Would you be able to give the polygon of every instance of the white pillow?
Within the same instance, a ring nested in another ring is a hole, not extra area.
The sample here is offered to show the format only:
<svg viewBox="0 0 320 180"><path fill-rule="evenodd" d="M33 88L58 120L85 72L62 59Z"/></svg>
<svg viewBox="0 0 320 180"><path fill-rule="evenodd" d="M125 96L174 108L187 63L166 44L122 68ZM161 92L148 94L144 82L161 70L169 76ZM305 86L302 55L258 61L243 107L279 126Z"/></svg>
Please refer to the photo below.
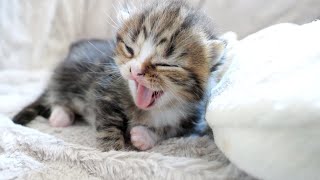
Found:
<svg viewBox="0 0 320 180"><path fill-rule="evenodd" d="M229 159L240 168L259 178L266 179L291 179L320 179L320 173L320 21L300 26L292 24L281 24L270 27L252 35L237 43L231 52L234 56L230 67L221 81L213 91L213 96L208 108L207 119L214 132L216 143Z"/></svg>

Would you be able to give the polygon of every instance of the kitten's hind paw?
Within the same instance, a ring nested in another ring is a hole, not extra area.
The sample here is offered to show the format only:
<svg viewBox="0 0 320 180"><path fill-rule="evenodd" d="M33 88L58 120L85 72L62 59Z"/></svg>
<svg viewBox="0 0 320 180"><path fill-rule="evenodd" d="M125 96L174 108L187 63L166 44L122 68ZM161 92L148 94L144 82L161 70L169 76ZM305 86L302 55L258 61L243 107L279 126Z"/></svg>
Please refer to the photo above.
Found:
<svg viewBox="0 0 320 180"><path fill-rule="evenodd" d="M74 113L69 110L65 108L60 106L55 106L57 107L54 107L51 114L49 118L49 122L52 127L66 127L72 125L72 124L74 120Z"/></svg>
<svg viewBox="0 0 320 180"><path fill-rule="evenodd" d="M157 139L155 134L145 127L143 126L135 126L137 127L133 127L130 132L131 138L131 142L137 149L145 151L143 150L146 150L151 149L156 143L156 139Z"/></svg>

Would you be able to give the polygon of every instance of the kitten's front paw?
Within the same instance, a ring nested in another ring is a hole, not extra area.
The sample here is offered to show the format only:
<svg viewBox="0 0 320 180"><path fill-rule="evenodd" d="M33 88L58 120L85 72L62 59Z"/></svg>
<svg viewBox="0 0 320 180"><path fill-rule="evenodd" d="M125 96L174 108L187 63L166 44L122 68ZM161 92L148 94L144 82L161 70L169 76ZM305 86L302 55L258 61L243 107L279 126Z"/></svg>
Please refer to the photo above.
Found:
<svg viewBox="0 0 320 180"><path fill-rule="evenodd" d="M155 146L156 140L155 134L146 128L147 127L141 126L135 126L137 127L133 127L130 132L131 138L131 142L137 149L142 150L146 150L150 149Z"/></svg>
<svg viewBox="0 0 320 180"><path fill-rule="evenodd" d="M55 106L57 107L54 107L51 114L49 118L49 122L52 127L65 127L69 126L73 123L74 119L74 113L68 110L63 107L59 106Z"/></svg>

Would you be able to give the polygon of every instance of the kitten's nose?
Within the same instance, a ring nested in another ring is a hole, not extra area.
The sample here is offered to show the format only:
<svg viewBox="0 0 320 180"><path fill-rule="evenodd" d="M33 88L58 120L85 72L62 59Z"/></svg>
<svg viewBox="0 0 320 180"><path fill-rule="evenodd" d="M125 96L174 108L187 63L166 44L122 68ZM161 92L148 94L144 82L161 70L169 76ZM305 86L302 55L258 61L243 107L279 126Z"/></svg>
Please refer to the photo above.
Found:
<svg viewBox="0 0 320 180"><path fill-rule="evenodd" d="M134 79L137 80L142 78L145 74L145 72L140 66L136 65L132 65L130 69L131 74Z"/></svg>

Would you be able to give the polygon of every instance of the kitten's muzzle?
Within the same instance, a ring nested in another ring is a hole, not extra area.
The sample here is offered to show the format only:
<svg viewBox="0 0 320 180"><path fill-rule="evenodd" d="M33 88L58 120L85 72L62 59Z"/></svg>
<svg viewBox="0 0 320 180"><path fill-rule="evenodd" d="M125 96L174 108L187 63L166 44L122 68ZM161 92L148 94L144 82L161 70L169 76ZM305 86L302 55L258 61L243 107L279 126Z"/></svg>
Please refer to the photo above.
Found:
<svg viewBox="0 0 320 180"><path fill-rule="evenodd" d="M136 101L135 102L137 106L141 109L147 110L154 106L156 102L164 93L163 91L155 90L152 88L150 88L150 84L151 83L147 82L145 75L146 75L146 71L142 70L138 65L132 65L130 68L130 79L134 81L136 86L136 95L135 93L136 99L135 97Z"/></svg>
<svg viewBox="0 0 320 180"><path fill-rule="evenodd" d="M130 72L133 78L139 78L141 76L145 76L145 70L143 70L140 68L136 66L131 66L130 68Z"/></svg>

